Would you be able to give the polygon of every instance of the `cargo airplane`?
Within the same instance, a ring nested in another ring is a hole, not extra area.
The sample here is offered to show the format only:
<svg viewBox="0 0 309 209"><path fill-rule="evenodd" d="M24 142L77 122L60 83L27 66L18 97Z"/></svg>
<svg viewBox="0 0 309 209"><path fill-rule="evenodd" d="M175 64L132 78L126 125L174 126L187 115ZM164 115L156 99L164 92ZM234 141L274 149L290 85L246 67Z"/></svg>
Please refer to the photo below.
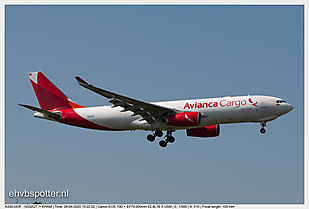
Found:
<svg viewBox="0 0 309 209"><path fill-rule="evenodd" d="M85 128L110 131L141 130L153 132L147 136L147 140L151 142L155 141L155 137L163 137L163 131L166 131L166 136L158 143L162 147L166 147L168 143L172 143L176 140L171 134L177 130L186 129L187 136L194 137L215 137L219 135L220 131L220 124L239 123L243 123L252 122L261 124L260 133L265 134L265 127L267 122L274 120L283 115L289 112L293 109L292 105L279 98L268 96L251 96L253 95L232 97L210 98L185 100L156 102L147 102L135 99L93 86L78 76L75 77L79 85L102 96L107 98L112 105L110 106L87 107L77 104L71 100L60 90L41 72L33 72L28 75L41 108L23 104L18 104L31 110L35 111L34 116L40 118L50 120L69 125Z"/></svg>

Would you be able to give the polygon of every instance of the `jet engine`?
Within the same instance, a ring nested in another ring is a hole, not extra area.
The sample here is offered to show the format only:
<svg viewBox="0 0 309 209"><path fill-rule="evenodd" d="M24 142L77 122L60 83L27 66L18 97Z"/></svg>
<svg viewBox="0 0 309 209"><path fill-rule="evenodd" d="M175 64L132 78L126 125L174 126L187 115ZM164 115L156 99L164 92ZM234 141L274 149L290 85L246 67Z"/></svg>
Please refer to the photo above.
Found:
<svg viewBox="0 0 309 209"><path fill-rule="evenodd" d="M201 114L198 112L181 112L183 113L178 113L174 115L169 116L166 121L167 121L167 124L173 126L183 126L187 127L192 126L197 126L200 124L201 120Z"/></svg>
<svg viewBox="0 0 309 209"><path fill-rule="evenodd" d="M219 124L214 125L207 126L200 128L188 129L186 130L187 134L187 136L196 137L214 137L219 136L220 132L220 128Z"/></svg>

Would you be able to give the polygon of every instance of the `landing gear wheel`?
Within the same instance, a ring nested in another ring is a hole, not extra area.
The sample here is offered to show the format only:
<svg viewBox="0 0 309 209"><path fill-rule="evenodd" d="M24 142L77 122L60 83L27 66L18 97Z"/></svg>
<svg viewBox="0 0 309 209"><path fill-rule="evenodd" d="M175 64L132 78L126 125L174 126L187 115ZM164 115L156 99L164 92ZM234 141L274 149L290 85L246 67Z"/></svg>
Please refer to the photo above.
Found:
<svg viewBox="0 0 309 209"><path fill-rule="evenodd" d="M260 131L263 135L264 134L266 133L266 129L262 128L261 127Z"/></svg>
<svg viewBox="0 0 309 209"><path fill-rule="evenodd" d="M264 127L266 126L266 122L262 122L261 124L262 128L260 130L261 133L264 134L266 133L266 129Z"/></svg>
<svg viewBox="0 0 309 209"><path fill-rule="evenodd" d="M164 148L167 146L167 142L163 140L162 139L159 143L160 146Z"/></svg>
<svg viewBox="0 0 309 209"><path fill-rule="evenodd" d="M151 142L155 141L155 136L154 136L150 134L148 135L147 136L147 140Z"/></svg>
<svg viewBox="0 0 309 209"><path fill-rule="evenodd" d="M157 129L155 131L155 135L159 137L162 137L163 136L163 132L161 130Z"/></svg>
<svg viewBox="0 0 309 209"><path fill-rule="evenodd" d="M175 138L172 136L167 136L167 141L170 143L174 143L175 142Z"/></svg>

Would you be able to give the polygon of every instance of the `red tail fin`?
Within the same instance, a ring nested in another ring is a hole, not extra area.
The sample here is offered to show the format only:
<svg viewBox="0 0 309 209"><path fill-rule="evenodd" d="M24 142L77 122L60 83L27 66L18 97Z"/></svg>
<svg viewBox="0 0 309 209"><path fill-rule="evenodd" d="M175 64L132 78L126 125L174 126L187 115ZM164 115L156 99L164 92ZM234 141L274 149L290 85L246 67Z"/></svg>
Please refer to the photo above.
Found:
<svg viewBox="0 0 309 209"><path fill-rule="evenodd" d="M41 72L32 72L34 73L29 73L29 77L37 98L40 105L41 109L46 110L51 110L56 108L60 109L69 108L80 108L84 107L77 104L73 102L60 90Z"/></svg>

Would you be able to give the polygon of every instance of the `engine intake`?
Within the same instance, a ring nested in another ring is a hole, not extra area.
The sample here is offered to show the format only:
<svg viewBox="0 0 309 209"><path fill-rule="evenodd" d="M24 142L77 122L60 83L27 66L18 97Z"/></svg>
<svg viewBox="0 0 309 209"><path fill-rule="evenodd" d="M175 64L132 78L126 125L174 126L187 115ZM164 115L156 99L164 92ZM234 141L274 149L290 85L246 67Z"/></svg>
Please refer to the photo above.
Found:
<svg viewBox="0 0 309 209"><path fill-rule="evenodd" d="M173 126L183 126L187 127L192 126L197 126L200 124L201 120L201 114L198 112L181 112L183 113L178 113L174 115L169 116L166 121L167 121L167 124Z"/></svg>
<svg viewBox="0 0 309 209"><path fill-rule="evenodd" d="M220 128L219 124L214 125L207 126L200 128L188 129L186 130L187 134L187 136L196 137L214 137L219 136L220 132Z"/></svg>

